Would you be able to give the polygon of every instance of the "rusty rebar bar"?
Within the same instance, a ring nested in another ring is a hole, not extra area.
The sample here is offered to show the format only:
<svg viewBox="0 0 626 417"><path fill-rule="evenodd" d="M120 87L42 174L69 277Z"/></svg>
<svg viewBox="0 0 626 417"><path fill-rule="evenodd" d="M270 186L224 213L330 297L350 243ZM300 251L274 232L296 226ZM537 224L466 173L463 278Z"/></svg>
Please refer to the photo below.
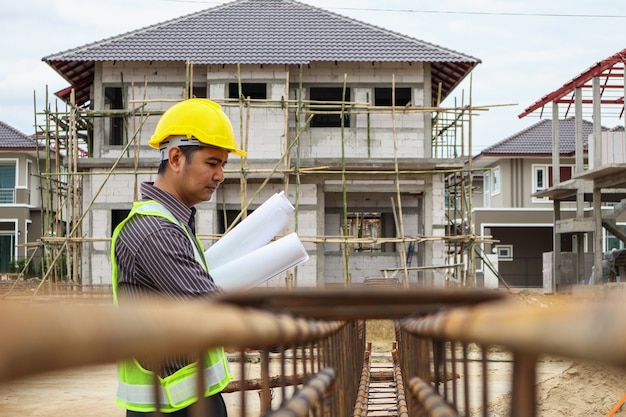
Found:
<svg viewBox="0 0 626 417"><path fill-rule="evenodd" d="M366 351L358 387L357 395L354 408L353 416L358 417L367 416L369 394L370 374L371 376L370 367L371 341L367 345Z"/></svg>
<svg viewBox="0 0 626 417"><path fill-rule="evenodd" d="M565 303L544 308L513 301L502 301L480 304L470 307L458 307L420 318L404 320L401 324L404 329L411 333L422 336L470 343L474 342L488 346L498 345L512 351L538 355L545 354L600 362L617 366L626 366L626 303L622 300L608 298L599 302L575 303Z"/></svg>
<svg viewBox="0 0 626 417"><path fill-rule="evenodd" d="M393 368L394 374L394 378L396 390L397 406L397 413L398 417L408 417L409 415L407 403L406 392L404 385L400 363L400 361L396 347L395 343L392 350Z"/></svg>
<svg viewBox="0 0 626 417"><path fill-rule="evenodd" d="M288 402L278 409L265 415L265 417L307 417L310 411L314 409L318 403L322 401L324 396L331 390L337 376L336 371L332 368L328 367L323 369L319 372L311 376L310 380L306 382L303 386Z"/></svg>
<svg viewBox="0 0 626 417"><path fill-rule="evenodd" d="M302 343L331 335L338 331L344 324L340 322L323 322L295 318L285 314L275 314L263 311L243 308L217 302L177 304L160 302L134 306L117 307L111 306L76 305L55 303L45 304L0 303L0 335L6 335L0 345L0 381L70 367L112 362L132 357L155 359L183 352L195 352L212 347L270 346L289 343Z"/></svg>
<svg viewBox="0 0 626 417"><path fill-rule="evenodd" d="M419 377L413 377L409 382L409 387L412 393L429 416L434 417L458 417L458 414L455 409L451 406L433 389L431 385L427 383Z"/></svg>

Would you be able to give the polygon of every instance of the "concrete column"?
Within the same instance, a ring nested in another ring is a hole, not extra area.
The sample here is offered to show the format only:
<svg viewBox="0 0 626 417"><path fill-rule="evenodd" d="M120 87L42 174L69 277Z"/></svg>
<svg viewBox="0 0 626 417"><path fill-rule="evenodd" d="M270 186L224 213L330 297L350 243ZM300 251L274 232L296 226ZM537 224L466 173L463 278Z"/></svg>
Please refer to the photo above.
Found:
<svg viewBox="0 0 626 417"><path fill-rule="evenodd" d="M602 282L602 260L603 256L602 249L602 229L601 206L601 189L594 186L593 193L593 211L595 227L594 230L594 243L593 247L594 259L594 271L593 276L594 284L598 284Z"/></svg>
<svg viewBox="0 0 626 417"><path fill-rule="evenodd" d="M599 168L601 164L602 147L601 144L601 106L600 83L599 77L596 76L592 79L593 117L594 161L593 165L595 169Z"/></svg>
<svg viewBox="0 0 626 417"><path fill-rule="evenodd" d="M552 172L552 181L554 187L560 183L560 130L559 121L558 104L555 100L552 104Z"/></svg>
<svg viewBox="0 0 626 417"><path fill-rule="evenodd" d="M578 174L582 173L584 169L584 147L583 140L584 142L582 124L583 120L582 109L582 88L579 87L575 89L575 173Z"/></svg>
<svg viewBox="0 0 626 417"><path fill-rule="evenodd" d="M593 195L593 213L595 226L594 241L594 284L598 284L602 282L602 236L601 189L597 187L594 182ZM601 106L600 83L599 77L595 76L592 81L593 95L593 126L594 148L594 168L598 169L601 165L602 146L601 145Z"/></svg>
<svg viewBox="0 0 626 417"><path fill-rule="evenodd" d="M552 293L554 293L558 290L558 285L561 281L560 277L561 269L561 235L556 232L556 224L561 220L560 211L560 200L554 200L554 212L553 235L553 249L552 282Z"/></svg>
<svg viewBox="0 0 626 417"><path fill-rule="evenodd" d="M584 141L582 125L583 120L582 109L582 88L579 87L575 89L575 174L581 174L584 170ZM576 233L577 283L583 282L585 278L584 263L584 233ZM576 199L576 218L581 220L584 216L584 185L582 180L579 180L578 183Z"/></svg>

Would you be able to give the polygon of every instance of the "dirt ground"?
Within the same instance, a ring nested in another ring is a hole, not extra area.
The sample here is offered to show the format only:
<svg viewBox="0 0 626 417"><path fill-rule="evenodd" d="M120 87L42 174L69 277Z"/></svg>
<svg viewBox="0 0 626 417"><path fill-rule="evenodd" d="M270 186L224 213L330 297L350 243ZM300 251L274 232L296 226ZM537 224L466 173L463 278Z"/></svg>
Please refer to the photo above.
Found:
<svg viewBox="0 0 626 417"><path fill-rule="evenodd" d="M113 401L116 387L116 365L109 364L92 367L60 371L11 382L0 386L0 417L28 416L99 417L105 416L116 417L124 416L124 411L116 407ZM542 358L537 368L538 417L575 416L606 416L626 392L626 370L612 369L601 365L570 361L557 358ZM508 415L508 405L510 401L510 386L511 364L504 355L499 361L497 354L488 366L492 397L488 407L490 417L503 417ZM516 294L521 300L530 304L538 303L548 306L562 301L560 297L529 293ZM240 393L225 394L230 416L239 416ZM479 392L471 393L472 415L482 415ZM258 393L249 391L246 398L251 402L247 415L259 415L258 408L254 409L254 403L258 404ZM251 363L247 372L252 377L258 364ZM614 415L626 417L626 405ZM235 373L239 364L232 364L231 368Z"/></svg>

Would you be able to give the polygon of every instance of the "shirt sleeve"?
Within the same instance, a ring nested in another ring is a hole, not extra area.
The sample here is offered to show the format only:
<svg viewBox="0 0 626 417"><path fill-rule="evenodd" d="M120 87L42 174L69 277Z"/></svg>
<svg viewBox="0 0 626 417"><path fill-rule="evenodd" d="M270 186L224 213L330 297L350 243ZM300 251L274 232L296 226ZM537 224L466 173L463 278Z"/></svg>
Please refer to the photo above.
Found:
<svg viewBox="0 0 626 417"><path fill-rule="evenodd" d="M161 228L146 235L143 243L137 252L135 259L135 267L137 283L172 298L181 299L211 295L216 295L217 287L207 271L196 261L192 244L183 230L178 226L168 221L163 223Z"/></svg>

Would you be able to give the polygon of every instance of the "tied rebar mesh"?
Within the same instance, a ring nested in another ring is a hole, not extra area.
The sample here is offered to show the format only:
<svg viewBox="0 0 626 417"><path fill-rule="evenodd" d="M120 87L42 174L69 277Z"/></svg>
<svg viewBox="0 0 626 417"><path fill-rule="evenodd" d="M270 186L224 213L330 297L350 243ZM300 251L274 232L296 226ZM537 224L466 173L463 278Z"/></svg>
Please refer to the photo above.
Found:
<svg viewBox="0 0 626 417"><path fill-rule="evenodd" d="M490 415L493 384L489 377L493 348L509 352L512 365L510 415L516 417L536 416L535 374L538 356L544 354L601 362L618 366L626 366L626 338L623 333L626 304L621 300L565 304L548 309L513 302L501 292L413 288L413 289L265 291L229 295L215 301L182 305L160 302L120 308L93 302L74 303L66 302L25 303L10 299L0 304L0 382L60 369L115 361L132 357L146 358L158 362L172 354L186 352L200 357L207 348L225 346L235 378L222 393L238 396L237 409L228 411L231 416L279 416L362 417L451 416ZM394 321L396 341L391 343L390 355L374 354L366 332L368 320ZM199 404L191 408L191 416L205 416L207 411ZM202 394L204 381L197 378L197 391ZM155 394L155 403L165 400Z"/></svg>

